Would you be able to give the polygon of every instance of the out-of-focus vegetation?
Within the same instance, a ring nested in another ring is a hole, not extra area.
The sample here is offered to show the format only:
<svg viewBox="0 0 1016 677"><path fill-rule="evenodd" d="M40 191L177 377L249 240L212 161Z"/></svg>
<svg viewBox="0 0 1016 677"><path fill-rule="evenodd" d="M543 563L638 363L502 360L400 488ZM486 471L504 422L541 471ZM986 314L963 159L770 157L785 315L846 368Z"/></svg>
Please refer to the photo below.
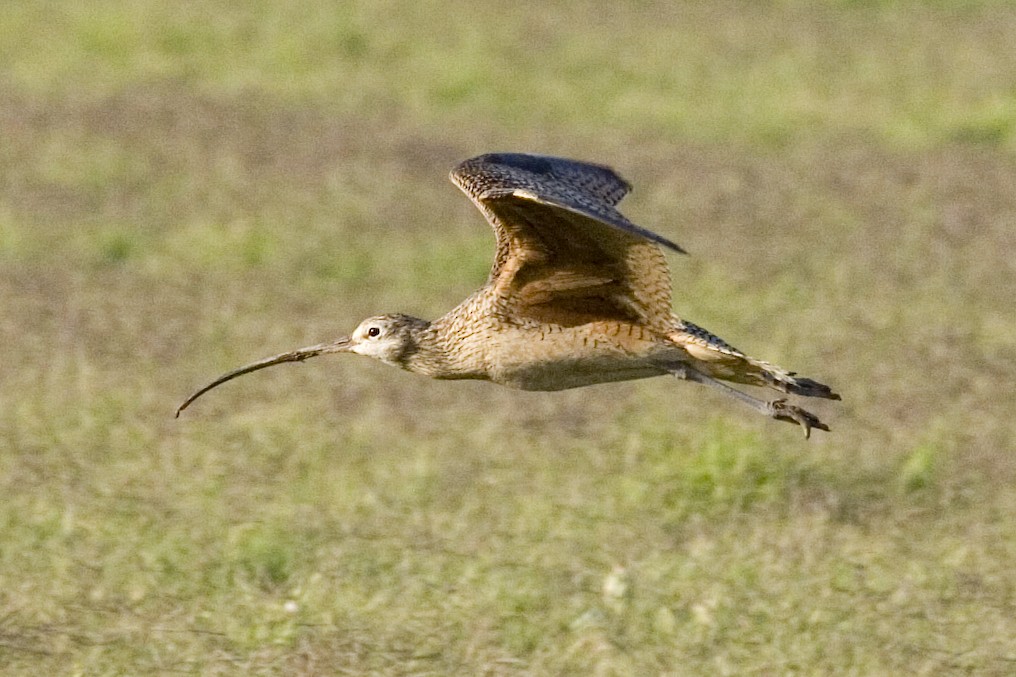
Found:
<svg viewBox="0 0 1016 677"><path fill-rule="evenodd" d="M22 0L6 4L0 28L0 329L0 662L6 674L886 674L1011 674L1016 663L1016 407L1011 390L1016 378L1016 9L994 2L532 3L120 2L65 3ZM361 359L331 359L259 373L214 391L175 421L172 410L196 385L244 361L347 333L367 313L398 310L434 318L482 282L494 251L486 224L444 176L454 162L489 149L549 152L612 164L636 185L625 214L684 245L693 255L673 260L676 310L745 350L834 385L845 402L816 405L835 430L807 442L788 424L769 422L692 384L660 379L548 394L518 393L479 383L426 381Z"/></svg>

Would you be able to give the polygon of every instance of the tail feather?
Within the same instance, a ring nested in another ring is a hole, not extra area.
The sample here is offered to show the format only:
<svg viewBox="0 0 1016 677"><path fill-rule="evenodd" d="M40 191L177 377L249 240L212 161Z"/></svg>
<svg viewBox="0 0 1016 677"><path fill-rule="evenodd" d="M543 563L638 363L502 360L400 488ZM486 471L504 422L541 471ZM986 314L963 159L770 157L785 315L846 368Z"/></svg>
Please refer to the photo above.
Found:
<svg viewBox="0 0 1016 677"><path fill-rule="evenodd" d="M830 387L812 379L796 376L796 372L788 371L767 362L749 357L707 330L682 319L679 329L670 336L671 340L682 346L689 355L701 362L695 368L715 378L735 382L761 386L768 386L785 393L803 396L840 400L840 395L832 391Z"/></svg>
<svg viewBox="0 0 1016 677"><path fill-rule="evenodd" d="M762 378L771 386L786 393L809 397L818 397L833 400L841 400L841 396L835 392L828 386L809 378L797 377L794 372L789 372L764 362L748 359L753 364L759 367Z"/></svg>

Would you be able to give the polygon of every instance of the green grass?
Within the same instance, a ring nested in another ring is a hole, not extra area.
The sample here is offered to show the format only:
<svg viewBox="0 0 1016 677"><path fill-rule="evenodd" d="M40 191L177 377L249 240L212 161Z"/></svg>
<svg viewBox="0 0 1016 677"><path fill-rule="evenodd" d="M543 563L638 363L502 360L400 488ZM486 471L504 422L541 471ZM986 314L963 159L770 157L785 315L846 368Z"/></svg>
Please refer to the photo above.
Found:
<svg viewBox="0 0 1016 677"><path fill-rule="evenodd" d="M176 3L97 1L82 5L23 0L8 8L0 49L11 83L27 91L92 97L119 92L131 84L168 81L215 96L263 92L292 101L311 101L342 113L388 115L444 127L484 118L497 126L545 132L558 124L588 135L639 130L669 137L786 145L826 134L872 133L894 144L925 146L946 139L1012 147L1016 124L1016 98L1011 79L1016 59L1008 45L1016 20L1002 2L816 3L640 3L632 7L607 7L595 2L570 3L568 10L549 11L531 3L507 14L498 3L483 2L457 9L442 2L248 3L240 7L193 0Z"/></svg>
<svg viewBox="0 0 1016 677"><path fill-rule="evenodd" d="M538 5L415 3L61 2L9 2L0 34L0 346L0 661L4 674L1010 674L1016 664L1016 434L1015 193L1016 11L995 2L661 3ZM384 310L438 316L484 280L494 242L479 214L444 177L455 161L494 148L554 152L610 163L636 184L624 212L693 252L673 260L676 310L750 352L834 385L845 401L815 405L835 431L811 439L690 384L658 379L549 394L518 393L479 383L432 382L351 357L277 368L216 389L175 421L172 411L193 387L244 361L347 333L363 316Z"/></svg>

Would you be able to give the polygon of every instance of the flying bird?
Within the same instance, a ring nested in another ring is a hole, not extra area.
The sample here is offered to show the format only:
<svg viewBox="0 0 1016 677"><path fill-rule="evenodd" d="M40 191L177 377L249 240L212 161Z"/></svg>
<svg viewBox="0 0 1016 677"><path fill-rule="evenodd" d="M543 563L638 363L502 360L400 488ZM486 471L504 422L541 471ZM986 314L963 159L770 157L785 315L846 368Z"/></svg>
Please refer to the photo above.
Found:
<svg viewBox="0 0 1016 677"><path fill-rule="evenodd" d="M496 258L485 285L441 317L432 322L402 314L383 314L364 319L348 337L276 355L230 371L195 392L178 407L177 416L203 393L238 376L273 365L334 353L357 353L409 371L439 379L479 379L522 390L553 391L604 383L669 375L715 388L766 416L800 425L808 438L812 429L830 430L818 417L782 398L764 401L726 383L768 387L787 394L840 400L828 386L751 357L706 330L676 315L671 308L671 280L664 249L685 253L677 244L626 219L616 207L632 186L606 166L548 156L498 152L466 160L453 169L449 178L471 199L492 226L496 237Z"/></svg>

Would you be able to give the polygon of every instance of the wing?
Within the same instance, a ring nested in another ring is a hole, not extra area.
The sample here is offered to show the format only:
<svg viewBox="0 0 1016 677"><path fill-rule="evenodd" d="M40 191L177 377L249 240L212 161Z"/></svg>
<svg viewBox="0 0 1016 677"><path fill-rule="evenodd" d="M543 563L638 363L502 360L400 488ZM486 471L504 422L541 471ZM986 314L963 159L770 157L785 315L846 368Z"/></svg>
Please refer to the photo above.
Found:
<svg viewBox="0 0 1016 677"><path fill-rule="evenodd" d="M544 321L578 324L593 319L612 318L666 324L671 316L671 288L669 271L661 246L683 253L681 248L669 240L630 222L614 208L631 186L608 167L546 156L500 153L480 156L463 162L452 171L450 179L466 193L491 223L497 239L497 253L488 283L511 312Z"/></svg>

